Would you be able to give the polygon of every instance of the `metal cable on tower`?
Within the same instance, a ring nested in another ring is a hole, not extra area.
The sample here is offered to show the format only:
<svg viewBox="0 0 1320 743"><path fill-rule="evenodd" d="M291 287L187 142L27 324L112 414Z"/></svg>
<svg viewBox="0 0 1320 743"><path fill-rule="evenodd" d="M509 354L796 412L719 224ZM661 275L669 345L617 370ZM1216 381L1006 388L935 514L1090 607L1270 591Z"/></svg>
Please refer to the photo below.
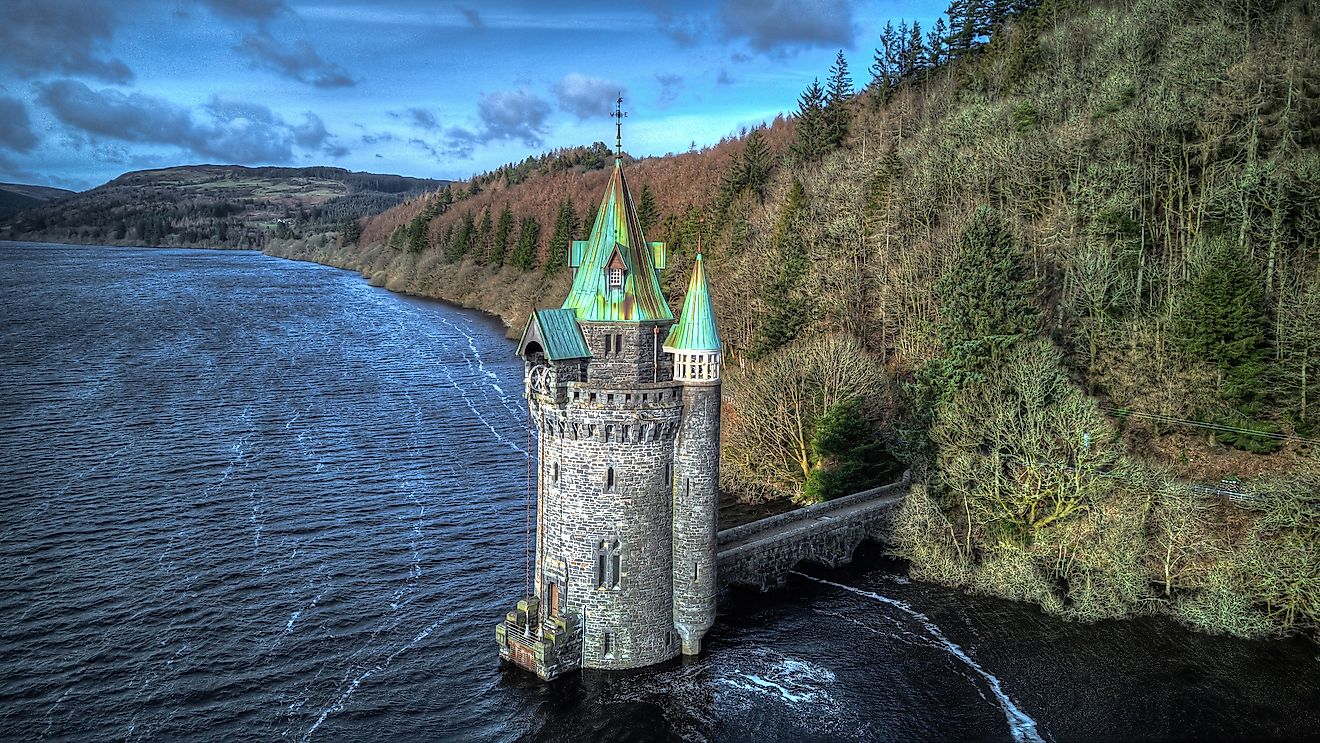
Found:
<svg viewBox="0 0 1320 743"><path fill-rule="evenodd" d="M525 558L524 605L530 608L531 583L531 519L532 475L531 449L532 441L532 406L531 398L529 394L527 405L528 414L527 419L526 470L526 513ZM527 616L525 634L530 635L531 631L531 617L529 611Z"/></svg>

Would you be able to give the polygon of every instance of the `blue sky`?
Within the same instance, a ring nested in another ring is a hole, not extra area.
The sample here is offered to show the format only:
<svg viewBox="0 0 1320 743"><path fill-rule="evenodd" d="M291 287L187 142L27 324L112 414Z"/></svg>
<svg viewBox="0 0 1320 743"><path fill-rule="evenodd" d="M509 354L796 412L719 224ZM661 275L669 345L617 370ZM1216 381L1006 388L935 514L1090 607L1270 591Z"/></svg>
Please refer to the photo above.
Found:
<svg viewBox="0 0 1320 743"><path fill-rule="evenodd" d="M838 49L844 49L855 84L863 85L885 21L918 20L927 29L948 2L739 0L616 2L425 2L405 0L207 0L196 2L133 0L1 0L0 5L0 180L87 189L129 170L193 163L332 165L358 170L458 179L556 147L612 140L611 104L621 91L626 101L625 149L638 156L684 151L795 109L797 97L813 77L825 77Z"/></svg>

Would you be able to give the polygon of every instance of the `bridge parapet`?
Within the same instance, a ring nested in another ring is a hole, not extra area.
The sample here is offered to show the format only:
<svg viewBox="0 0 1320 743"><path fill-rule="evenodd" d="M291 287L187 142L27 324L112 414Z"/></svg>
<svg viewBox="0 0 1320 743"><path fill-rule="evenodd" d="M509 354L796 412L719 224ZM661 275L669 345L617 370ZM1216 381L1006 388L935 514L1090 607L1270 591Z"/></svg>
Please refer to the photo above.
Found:
<svg viewBox="0 0 1320 743"><path fill-rule="evenodd" d="M910 484L910 472L905 472L903 478L895 483L722 531L718 535L718 572L721 589L737 584L756 586L763 591L782 583L787 574L802 561L809 561L832 567L849 563L857 547L866 539L882 541L888 537L892 512L906 494Z"/></svg>

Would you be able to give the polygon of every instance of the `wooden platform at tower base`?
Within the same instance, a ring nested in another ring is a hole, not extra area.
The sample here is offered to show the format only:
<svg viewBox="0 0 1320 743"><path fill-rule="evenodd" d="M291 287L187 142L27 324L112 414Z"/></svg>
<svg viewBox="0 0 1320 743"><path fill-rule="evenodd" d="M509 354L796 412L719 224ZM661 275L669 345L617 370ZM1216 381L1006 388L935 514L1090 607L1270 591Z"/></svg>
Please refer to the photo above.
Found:
<svg viewBox="0 0 1320 743"><path fill-rule="evenodd" d="M501 659L535 674L541 679L549 681L581 668L581 647L582 637L581 624L573 614L540 618L538 599L519 601L517 610L509 613L503 622L496 626L496 638Z"/></svg>

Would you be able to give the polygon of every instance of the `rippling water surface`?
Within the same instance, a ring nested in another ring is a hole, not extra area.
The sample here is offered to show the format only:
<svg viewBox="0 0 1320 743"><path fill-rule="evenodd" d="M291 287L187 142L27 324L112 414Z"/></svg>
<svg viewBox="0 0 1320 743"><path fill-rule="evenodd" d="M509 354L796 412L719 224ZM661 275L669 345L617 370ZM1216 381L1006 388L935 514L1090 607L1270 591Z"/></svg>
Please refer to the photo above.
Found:
<svg viewBox="0 0 1320 743"><path fill-rule="evenodd" d="M370 288L356 274L247 253L2 244L0 252L0 660L0 739L379 740L803 740L1243 738L1315 736L1320 728L1320 666L1307 642L1252 643L1194 635L1160 620L1069 626L1026 607L911 583L873 550L847 571L804 570L779 593L734 593L699 659L628 674L582 673L549 687L498 666L492 627L520 592L524 574L526 429L520 365L500 328L483 316Z"/></svg>

